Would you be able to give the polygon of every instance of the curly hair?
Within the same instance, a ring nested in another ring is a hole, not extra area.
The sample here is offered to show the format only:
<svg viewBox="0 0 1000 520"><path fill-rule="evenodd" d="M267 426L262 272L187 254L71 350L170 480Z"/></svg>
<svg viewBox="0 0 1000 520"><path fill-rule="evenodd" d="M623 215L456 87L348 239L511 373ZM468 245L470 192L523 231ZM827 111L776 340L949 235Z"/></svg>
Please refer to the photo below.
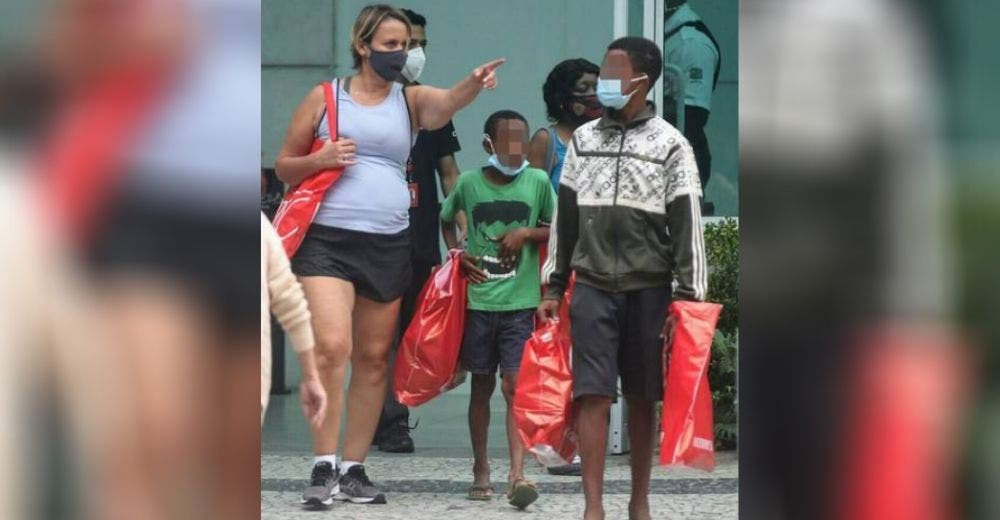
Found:
<svg viewBox="0 0 1000 520"><path fill-rule="evenodd" d="M564 60L556 65L548 75L542 89L543 97L546 107L547 119L552 122L558 122L565 114L565 105L573 99L573 92L577 81L585 74L591 74L598 75L600 70L597 65L583 58Z"/></svg>

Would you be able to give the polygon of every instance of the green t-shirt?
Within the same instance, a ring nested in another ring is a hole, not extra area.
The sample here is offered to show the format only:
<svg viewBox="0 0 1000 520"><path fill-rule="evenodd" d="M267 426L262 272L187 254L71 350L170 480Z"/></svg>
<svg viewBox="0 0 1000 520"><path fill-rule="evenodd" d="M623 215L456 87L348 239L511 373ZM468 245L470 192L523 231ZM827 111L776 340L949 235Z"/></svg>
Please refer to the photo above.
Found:
<svg viewBox="0 0 1000 520"><path fill-rule="evenodd" d="M483 258L480 268L487 272L489 280L480 284L469 284L467 309L487 311L511 311L537 307L540 299L539 257L538 243L525 242L518 264L504 270L499 261L500 242L492 240L510 229L522 227L532 228L551 223L555 205L555 194L545 171L529 167L524 170L508 185L499 185L489 181L482 168L465 172L459 178L454 189L442 205L440 216L444 222L453 222L457 211L465 211L468 221L468 237L467 254Z"/></svg>

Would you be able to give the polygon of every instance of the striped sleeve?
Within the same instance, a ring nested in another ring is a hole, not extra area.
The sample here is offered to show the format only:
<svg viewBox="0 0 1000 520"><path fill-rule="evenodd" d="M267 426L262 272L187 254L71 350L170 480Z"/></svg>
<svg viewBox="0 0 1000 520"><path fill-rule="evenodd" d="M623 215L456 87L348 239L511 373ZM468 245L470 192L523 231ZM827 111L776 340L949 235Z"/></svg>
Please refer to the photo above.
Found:
<svg viewBox="0 0 1000 520"><path fill-rule="evenodd" d="M579 164L576 153L576 135L569 147L565 158L550 231L547 259L542 270L542 283L548 286L545 299L561 300L568 283L572 268L570 263L579 233L578 222L578 212L576 188L576 180L579 174Z"/></svg>
<svg viewBox="0 0 1000 520"><path fill-rule="evenodd" d="M666 163L668 232L671 238L674 272L677 285L674 296L678 299L703 301L707 298L708 280L700 202L702 192L693 151L685 139L681 138L678 148L671 154Z"/></svg>
<svg viewBox="0 0 1000 520"><path fill-rule="evenodd" d="M691 195L683 195L674 199L668 208L668 225L671 239L674 269L677 286L675 293L676 299L703 301L707 298L708 281L703 232L699 198Z"/></svg>

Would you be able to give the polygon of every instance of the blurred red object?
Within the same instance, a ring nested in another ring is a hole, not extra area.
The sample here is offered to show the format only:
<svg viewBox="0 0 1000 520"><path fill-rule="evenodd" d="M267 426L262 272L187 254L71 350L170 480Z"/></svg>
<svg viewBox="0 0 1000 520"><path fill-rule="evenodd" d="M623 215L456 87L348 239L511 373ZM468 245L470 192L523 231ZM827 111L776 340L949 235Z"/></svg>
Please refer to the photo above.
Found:
<svg viewBox="0 0 1000 520"><path fill-rule="evenodd" d="M945 328L932 325L897 325L878 330L859 341L846 417L845 440L838 489L838 518L864 520L946 520L958 517L955 510L956 470L965 409L972 386L968 361L959 341Z"/></svg>
<svg viewBox="0 0 1000 520"><path fill-rule="evenodd" d="M567 465L577 450L573 426L573 377L571 367L571 337L568 316L569 303L572 296L573 277L571 283L564 296L559 319L551 320L539 327L525 345L518 376L513 406L515 419L522 444L545 466Z"/></svg>
<svg viewBox="0 0 1000 520"><path fill-rule="evenodd" d="M343 169L321 171L303 180L299 185L289 188L276 212L273 222L287 256L291 258L300 246L317 212L326 192L343 175ZM336 98L333 94L333 83L329 82L323 85L327 109L330 141L336 141L338 137L337 109ZM313 143L310 153L316 152L325 145L326 139L316 139Z"/></svg>
<svg viewBox="0 0 1000 520"><path fill-rule="evenodd" d="M396 398L400 403L411 407L421 405L444 392L455 374L463 337L465 320L468 282L461 270L461 250L452 250L444 264L436 268L421 292L416 312L403 337L396 360L393 377L393 386Z"/></svg>
<svg viewBox="0 0 1000 520"><path fill-rule="evenodd" d="M79 245L88 243L110 202L117 193L129 149L157 106L167 85L170 74L164 65L147 64L131 66L107 73L75 92L55 119L51 132L43 142L37 161L42 193L54 218L54 224L63 236Z"/></svg>
<svg viewBox="0 0 1000 520"><path fill-rule="evenodd" d="M664 352L664 370L665 374L660 463L666 465L680 464L709 471L715 467L712 399L708 381L708 368L716 324L722 309L721 304L687 301L676 301L670 304L669 313L677 319L673 335L673 343L669 351Z"/></svg>

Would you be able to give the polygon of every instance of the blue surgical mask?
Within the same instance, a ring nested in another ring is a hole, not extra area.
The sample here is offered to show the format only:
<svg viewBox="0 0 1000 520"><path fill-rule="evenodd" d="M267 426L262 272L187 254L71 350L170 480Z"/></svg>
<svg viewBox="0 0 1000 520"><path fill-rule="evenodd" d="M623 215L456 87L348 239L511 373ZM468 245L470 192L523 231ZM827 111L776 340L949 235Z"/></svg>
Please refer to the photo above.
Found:
<svg viewBox="0 0 1000 520"><path fill-rule="evenodd" d="M489 164L506 176L511 177L515 177L529 165L529 161L525 159L520 166L514 167L503 165L499 160L497 154L492 154L489 159Z"/></svg>
<svg viewBox="0 0 1000 520"><path fill-rule="evenodd" d="M529 161L526 159L523 160L520 166L511 167L501 163L496 153L491 139L488 134L484 134L484 136L490 143L490 147L495 151L488 159L489 164L506 176L511 177L515 177L529 165Z"/></svg>
<svg viewBox="0 0 1000 520"><path fill-rule="evenodd" d="M622 109L628 102L635 92L635 90L627 94L622 94L623 88L621 79L607 79L599 78L598 80L596 92L599 102L606 107L614 109ZM630 83L648 78L644 75L628 81Z"/></svg>

